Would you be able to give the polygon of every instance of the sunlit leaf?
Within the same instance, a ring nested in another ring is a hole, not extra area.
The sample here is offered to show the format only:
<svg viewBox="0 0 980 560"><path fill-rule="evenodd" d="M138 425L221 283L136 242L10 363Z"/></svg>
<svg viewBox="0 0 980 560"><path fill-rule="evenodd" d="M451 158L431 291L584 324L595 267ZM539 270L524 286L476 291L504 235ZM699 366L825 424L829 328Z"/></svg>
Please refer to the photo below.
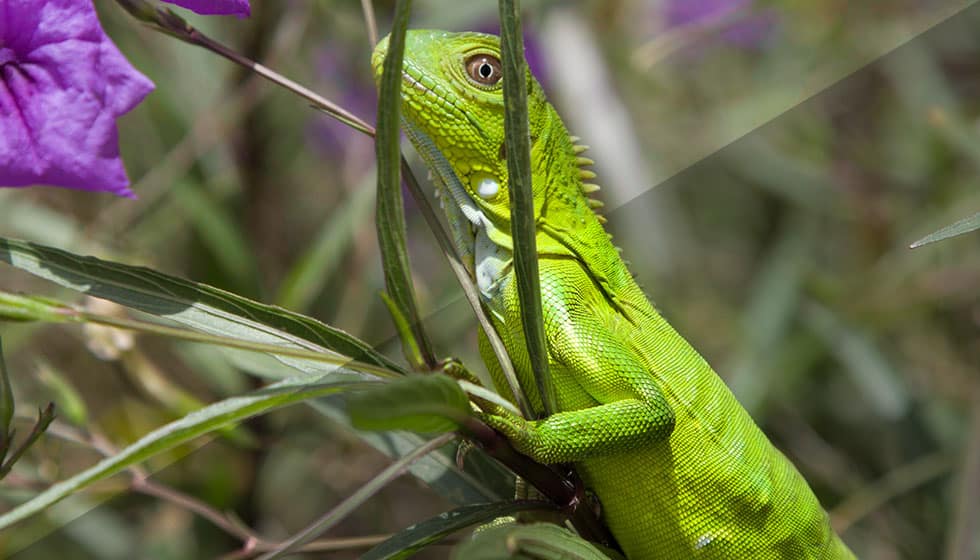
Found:
<svg viewBox="0 0 980 560"><path fill-rule="evenodd" d="M608 560L621 557L612 553L606 554L596 546L563 527L549 523L520 524L510 523L487 528L477 532L471 540L457 547L453 555L453 560L521 560L531 558L542 560Z"/></svg>
<svg viewBox="0 0 980 560"><path fill-rule="evenodd" d="M939 241L980 229L980 211L972 216L959 221L922 238L910 245L913 249L921 246Z"/></svg>
<svg viewBox="0 0 980 560"><path fill-rule="evenodd" d="M320 351L331 350L352 358L398 371L403 369L364 342L343 331L324 324L312 318L258 302L206 285L167 275L150 269L81 256L61 250L27 242L0 238L0 261L72 289L176 322L207 333L243 340ZM310 373L329 371L334 367L309 360L281 357L283 362L303 372Z"/></svg>
<svg viewBox="0 0 980 560"><path fill-rule="evenodd" d="M455 430L464 419L471 415L468 398L456 381L444 375L430 374L426 375L413 375L373 387L365 391L351 394L348 399L348 411L355 427L367 430L406 430L421 433L440 433Z"/></svg>

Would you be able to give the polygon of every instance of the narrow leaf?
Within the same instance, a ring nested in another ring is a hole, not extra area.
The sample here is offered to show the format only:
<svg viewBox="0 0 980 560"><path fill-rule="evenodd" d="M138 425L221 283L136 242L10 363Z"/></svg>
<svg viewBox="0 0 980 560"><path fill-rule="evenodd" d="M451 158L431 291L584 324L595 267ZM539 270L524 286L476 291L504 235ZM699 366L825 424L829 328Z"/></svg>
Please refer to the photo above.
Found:
<svg viewBox="0 0 980 560"><path fill-rule="evenodd" d="M379 431L392 430L406 430L421 433L441 433L456 430L461 422L472 414L467 396L456 382L447 376L439 374L412 375L373 387L365 391L351 394L348 399L348 409L353 425L359 429Z"/></svg>
<svg viewBox="0 0 980 560"><path fill-rule="evenodd" d="M452 556L453 560L521 560L531 558L543 560L608 560L619 556L611 552L607 555L595 545L566 529L557 525L549 523L520 524L512 523L484 529L475 534L472 540L458 547Z"/></svg>
<svg viewBox="0 0 980 560"><path fill-rule="evenodd" d="M364 342L343 331L324 324L312 318L258 302L203 284L189 281L148 269L78 255L65 251L23 241L0 238L0 261L66 287L160 317L164 317L201 331L231 338L318 351L329 349L355 359L401 372L402 368ZM307 360L281 357L283 362L306 373L321 372L335 367Z"/></svg>
<svg viewBox="0 0 980 560"><path fill-rule="evenodd" d="M404 529L371 549L361 556L361 560L398 560L410 557L420 550L462 529L483 523L488 523L499 518L525 511L557 511L557 507L549 502L535 501L504 501L495 503L468 505L446 512Z"/></svg>
<svg viewBox="0 0 980 560"><path fill-rule="evenodd" d="M514 247L514 266L521 309L522 325L531 366L544 407L545 416L556 411L555 397L548 365L548 354L540 296L536 241L536 220L532 188L527 98L527 69L525 59L518 0L499 0L501 27L501 46L505 116L505 143L507 156L508 182L511 198L511 224Z"/></svg>
<svg viewBox="0 0 980 560"><path fill-rule="evenodd" d="M10 438L12 434L10 429L10 425L15 412L15 403L13 397L12 388L9 379L9 375L3 353L2 337L0 339L0 464L3 463L10 445Z"/></svg>
<svg viewBox="0 0 980 560"><path fill-rule="evenodd" d="M912 249L928 244L970 232L975 230L980 229L980 211L972 216L959 221L922 238L910 245Z"/></svg>
<svg viewBox="0 0 980 560"><path fill-rule="evenodd" d="M383 73L380 81L376 141L376 152L378 171L376 222L387 290L389 295L404 317L408 319L418 347L431 370L437 362L430 343L423 329L414 294L414 289L406 247L406 231L403 200L401 188L399 136L402 70L405 37L411 6L411 0L397 0L392 31L389 40L389 48L383 64Z"/></svg>
<svg viewBox="0 0 980 560"><path fill-rule="evenodd" d="M355 380L350 377L332 377L329 384L323 384L324 377L303 376L288 379L247 395L234 397L212 404L151 432L118 453L71 477L50 487L30 500L17 506L0 517L0 531L97 482L181 444L234 422L287 405L375 383Z"/></svg>
<svg viewBox="0 0 980 560"><path fill-rule="evenodd" d="M387 293L381 292L381 297L390 314L402 345L403 353L408 360L411 367L416 370L422 370L427 368L424 358L418 345L408 320L402 313L400 309Z"/></svg>
<svg viewBox="0 0 980 560"><path fill-rule="evenodd" d="M151 270L103 261L37 245L0 239L0 260L65 286L163 317L205 332L221 336L314 350L330 347L343 353L343 348L362 349L361 359L400 372L401 368L354 337L304 316L261 304L203 285L167 276ZM481 476L456 470L452 458L433 453L410 467L414 475L425 481L454 504L501 499L509 494L507 474L497 463L483 456L467 462L480 470ZM411 433L360 433L360 437L386 455L397 458L424 443L424 437ZM334 371L334 365L295 358L268 357L267 362L280 365L279 370L313 372ZM350 422L340 402L321 399L307 403L324 415L343 424ZM230 351L222 353L247 370L255 372L266 356ZM332 344L334 336L341 336L340 344ZM323 342L322 347L309 341Z"/></svg>

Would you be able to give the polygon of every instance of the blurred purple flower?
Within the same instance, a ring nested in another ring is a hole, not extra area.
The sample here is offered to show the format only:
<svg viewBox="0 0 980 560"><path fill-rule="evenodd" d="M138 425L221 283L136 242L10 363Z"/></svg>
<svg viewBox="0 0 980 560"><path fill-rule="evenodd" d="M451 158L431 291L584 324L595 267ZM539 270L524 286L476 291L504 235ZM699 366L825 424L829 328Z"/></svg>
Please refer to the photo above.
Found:
<svg viewBox="0 0 980 560"><path fill-rule="evenodd" d="M718 24L722 29L720 35L723 40L729 43L746 47L757 46L768 38L774 23L774 14L766 11L761 12L753 6L753 0L667 0L661 4L662 15L667 28Z"/></svg>
<svg viewBox="0 0 980 560"><path fill-rule="evenodd" d="M122 196L133 197L124 168L119 156L116 118L132 109L153 89L153 84L130 65L102 30L91 0L0 0L0 186L20 187L35 184L46 184L93 191L106 191Z"/></svg>
<svg viewBox="0 0 980 560"><path fill-rule="evenodd" d="M208 15L224 15L229 14L247 18L250 14L250 6L248 0L162 0L189 9L199 14Z"/></svg>

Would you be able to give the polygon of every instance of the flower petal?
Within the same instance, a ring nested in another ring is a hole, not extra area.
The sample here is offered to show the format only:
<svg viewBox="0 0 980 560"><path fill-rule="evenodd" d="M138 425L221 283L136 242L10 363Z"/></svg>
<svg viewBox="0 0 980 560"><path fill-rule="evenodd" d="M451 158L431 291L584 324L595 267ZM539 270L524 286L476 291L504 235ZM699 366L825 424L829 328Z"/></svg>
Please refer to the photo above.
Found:
<svg viewBox="0 0 980 560"><path fill-rule="evenodd" d="M153 83L132 67L102 30L90 0L0 0L6 6L0 19L0 44L5 45L0 57L0 185L13 187L44 184L94 191L106 191L122 196L133 196L119 153L116 119L139 103L153 88Z"/></svg>

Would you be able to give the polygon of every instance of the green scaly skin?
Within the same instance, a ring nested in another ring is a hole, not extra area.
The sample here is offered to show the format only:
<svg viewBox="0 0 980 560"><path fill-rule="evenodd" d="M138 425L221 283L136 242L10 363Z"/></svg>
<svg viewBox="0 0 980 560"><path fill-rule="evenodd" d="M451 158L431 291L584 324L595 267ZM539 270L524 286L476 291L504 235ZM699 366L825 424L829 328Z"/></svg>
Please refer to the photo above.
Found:
<svg viewBox="0 0 980 560"><path fill-rule="evenodd" d="M828 517L798 471L769 441L703 358L656 312L632 278L592 207L589 165L531 73L527 76L534 202L538 219L537 242L544 321L558 411L543 420L527 421L499 410L489 410L484 419L511 440L518 450L541 463L574 463L588 486L600 499L604 518L629 559L848 559L854 556L832 530ZM525 347L513 267L501 83L477 83L467 63L481 55L499 60L499 38L490 35L417 30L408 32L403 73L403 112L407 133L432 171L456 246L465 259L517 371L520 383L537 412L542 409ZM508 394L497 360L484 339L480 349L501 394ZM378 78L387 48L387 38L377 46L371 61Z"/></svg>

